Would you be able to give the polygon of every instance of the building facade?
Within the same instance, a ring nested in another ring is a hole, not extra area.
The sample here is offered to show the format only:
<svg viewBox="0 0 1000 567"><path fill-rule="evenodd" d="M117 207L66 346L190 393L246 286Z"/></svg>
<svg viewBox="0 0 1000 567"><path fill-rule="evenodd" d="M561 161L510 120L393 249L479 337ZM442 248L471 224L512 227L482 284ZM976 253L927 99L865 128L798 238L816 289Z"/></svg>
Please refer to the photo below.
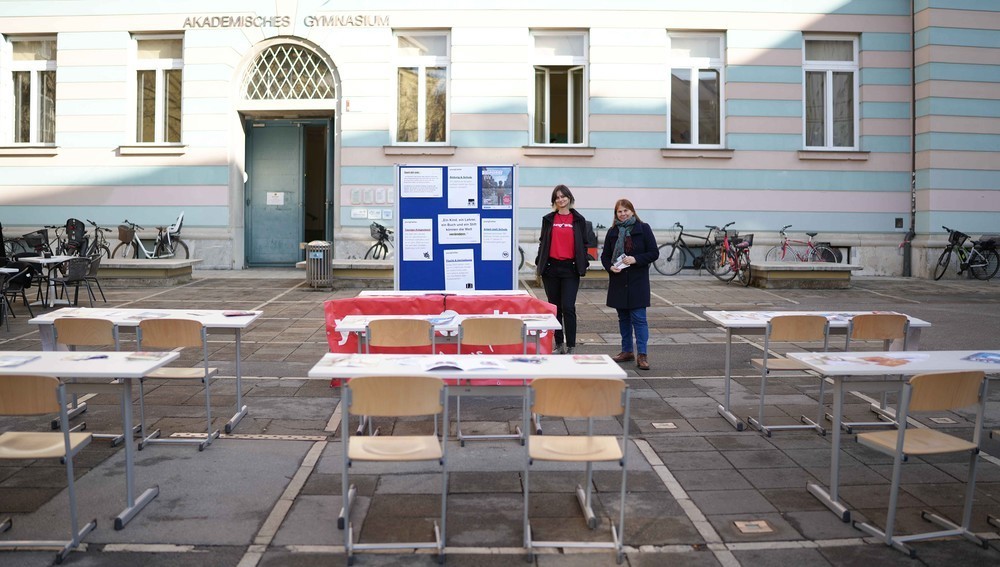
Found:
<svg viewBox="0 0 1000 567"><path fill-rule="evenodd" d="M734 229L756 233L755 257L776 241L778 228L791 224L791 234L817 231L872 275L925 275L945 240L942 224L975 235L1000 229L1000 5L993 0L779 0L439 1L418 6L401 0L179 0L165 1L81 0L74 2L0 0L0 220L8 236L77 217L113 227L126 218L145 227L169 224L184 211L184 235L203 267L289 266L302 258L299 242L330 239L338 258L358 257L371 243L369 223L394 224L394 164L518 164L520 240L530 260L553 185L564 183L574 190L579 211L596 223L611 225L614 201L628 197L663 242L676 221L693 230L735 221ZM912 250L898 246L912 227Z"/></svg>

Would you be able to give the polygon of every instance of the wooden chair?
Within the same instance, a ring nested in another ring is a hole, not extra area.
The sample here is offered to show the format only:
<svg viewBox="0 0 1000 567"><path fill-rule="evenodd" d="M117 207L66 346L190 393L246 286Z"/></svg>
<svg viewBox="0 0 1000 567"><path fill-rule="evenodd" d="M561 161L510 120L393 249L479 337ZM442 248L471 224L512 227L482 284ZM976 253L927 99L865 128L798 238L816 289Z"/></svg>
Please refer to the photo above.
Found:
<svg viewBox="0 0 1000 567"><path fill-rule="evenodd" d="M913 377L903 386L897 418L899 425L898 429L857 434L857 442L894 458L890 497L885 530L881 530L871 524L854 522L855 527L882 540L887 545L915 557L915 551L907 542L960 535L987 549L988 543L971 532L970 528L976 473L985 408L985 374L981 371L921 374ZM969 466L961 526L938 515L925 511L920 514L922 518L944 528L946 530L901 536L895 535L895 528L902 463L910 456L938 455L953 453L969 453ZM933 429L919 428L910 429L905 426L910 412L938 412L961 409L973 405L978 406L972 442Z"/></svg>
<svg viewBox="0 0 1000 567"><path fill-rule="evenodd" d="M488 347L492 352L492 347L504 345L520 345L522 354L527 353L527 334L525 322L517 317L476 317L463 319L459 325L457 353L462 354L463 345L474 345ZM490 439L519 439L523 444L523 434L519 426L515 434L488 434L464 435L461 428L461 396L456 394L456 434L462 447L467 439L479 440ZM522 412L525 408L526 399L522 398ZM524 381L519 380L517 385L524 385Z"/></svg>
<svg viewBox="0 0 1000 567"><path fill-rule="evenodd" d="M822 342L822 350L827 351L829 339L829 323L826 317L818 315L780 315L770 319L766 327L764 345L765 358L752 358L750 364L761 369L760 393L757 417L748 417L747 422L753 427L770 437L773 431L811 429L825 435L825 429L820 425L823 415L823 400L825 381L822 377L818 377L820 387L817 419L815 421L803 415L799 417L803 425L765 425L764 418L766 395L766 385L769 374L778 371L789 371L802 372L808 369L805 365L791 358L770 356L773 343Z"/></svg>
<svg viewBox="0 0 1000 567"><path fill-rule="evenodd" d="M116 351L120 350L119 332L117 326L109 320L92 318L58 317L53 322L55 344L65 346L70 350L76 350L80 347L111 347ZM107 392L120 394L120 386L107 383L98 384L75 382L67 385L67 390L73 394L68 413L70 420L87 411L87 402L78 402L78 395L82 393ZM93 437L99 439L110 439L112 448L125 441L125 434L104 434L94 433ZM82 430L86 428L86 423L80 423L73 430ZM59 425L57 420L53 420L52 429L58 429ZM135 426L135 433L139 432L139 427Z"/></svg>
<svg viewBox="0 0 1000 567"><path fill-rule="evenodd" d="M344 385L342 401L343 468L342 477L343 506L338 521L338 527L345 530L345 548L349 565L353 560L353 552L383 549L436 549L439 562L443 562L446 536L446 512L448 481L446 460L447 450L446 435L437 436L437 415L443 415L443 422L447 424L447 387L442 379L429 376L370 376L351 379ZM356 499L357 489L350 481L349 474L353 461L399 462L438 461L441 466L442 482L440 520L434 524L435 537L433 542L355 543L353 535L353 527L349 520L351 508ZM390 417L434 416L434 433L422 435L354 436L350 435L349 418L351 413L364 416Z"/></svg>
<svg viewBox="0 0 1000 567"><path fill-rule="evenodd" d="M3 377L0 381L0 415L15 416L31 416L58 413L62 425L59 432L24 432L10 431L0 434L0 460L61 459L65 466L69 506L70 540L24 540L20 541L0 540L0 548L58 548L56 563L61 563L68 553L79 545L82 539L96 527L96 518L80 527L78 518L73 458L91 442L91 433L70 432L67 425L65 388L56 377L21 375ZM14 526L11 518L0 520L0 532L8 531Z"/></svg>
<svg viewBox="0 0 1000 567"><path fill-rule="evenodd" d="M156 370L139 381L140 423L141 440L138 447L141 451L146 444L163 443L179 444L184 443L196 443L200 452L219 436L219 430L212 427L210 388L211 378L217 374L217 369L209 366L207 337L205 327L198 321L189 319L171 318L143 319L138 326L137 339L138 349L170 350L188 347L202 347L202 363L192 368L163 367ZM160 439L160 429L146 433L144 399L144 382L150 379L200 381L204 384L205 406L207 424L206 436L202 438Z"/></svg>
<svg viewBox="0 0 1000 567"><path fill-rule="evenodd" d="M615 550L617 563L622 563L624 556L623 542L625 509L627 448L629 441L629 423L630 417L628 387L622 379L538 378L532 382L529 391L531 411L546 416L587 419L587 434L561 436L529 434L527 438L527 455L524 472L524 497L523 520L524 540L529 560L533 561L535 547L561 547L611 549ZM592 506L593 462L617 462L622 470L618 527L611 525L612 542L580 541L534 541L529 519L530 469L535 460L544 461L586 463L586 490L577 484L576 495L588 528L595 529L599 523ZM622 415L622 435L594 435L594 417L612 417ZM528 427L526 415L524 429Z"/></svg>
<svg viewBox="0 0 1000 567"><path fill-rule="evenodd" d="M432 324L428 321L420 319L402 318L371 319L366 326L365 339L366 353L370 353L370 347L382 347L415 349L418 353L426 349L426 354L433 354L435 350L435 332ZM378 429L367 416L362 415L356 433L361 434L367 424L370 435L378 435Z"/></svg>
<svg viewBox="0 0 1000 567"><path fill-rule="evenodd" d="M891 313L870 313L853 316L849 321L844 351L852 351L852 342L865 341L881 341L881 349L888 352L894 341L900 341L902 351L906 350L909 330L909 320L906 315ZM899 391L899 383L895 381L887 382L859 383L856 388L865 390L876 388L881 394L881 402L877 405L873 403L870 407L874 413L885 421L854 422L842 421L842 428L848 433L852 433L855 427L898 427L894 416L888 409L888 391ZM827 418L832 420L832 416L827 413Z"/></svg>

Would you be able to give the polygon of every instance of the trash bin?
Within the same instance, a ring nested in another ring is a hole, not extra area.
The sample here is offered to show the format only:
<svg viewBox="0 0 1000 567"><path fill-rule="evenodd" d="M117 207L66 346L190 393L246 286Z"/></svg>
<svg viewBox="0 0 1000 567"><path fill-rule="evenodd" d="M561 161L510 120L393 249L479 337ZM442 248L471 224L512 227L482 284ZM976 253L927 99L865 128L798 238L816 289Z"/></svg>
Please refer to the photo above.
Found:
<svg viewBox="0 0 1000 567"><path fill-rule="evenodd" d="M310 241L306 246L306 276L307 282L312 288L321 287L332 287L333 283L332 268L332 243L325 241Z"/></svg>

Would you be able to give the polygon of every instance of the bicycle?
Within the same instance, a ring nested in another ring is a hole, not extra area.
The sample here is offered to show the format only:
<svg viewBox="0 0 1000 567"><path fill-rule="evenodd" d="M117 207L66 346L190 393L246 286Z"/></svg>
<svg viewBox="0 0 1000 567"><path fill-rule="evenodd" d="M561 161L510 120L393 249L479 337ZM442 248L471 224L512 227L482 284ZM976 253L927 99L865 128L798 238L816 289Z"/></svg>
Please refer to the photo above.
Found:
<svg viewBox="0 0 1000 567"><path fill-rule="evenodd" d="M365 259L371 258L376 260L388 258L392 244L392 240L391 235L393 231L376 222L372 222L370 226L370 234L376 241L367 251L365 255Z"/></svg>
<svg viewBox="0 0 1000 567"><path fill-rule="evenodd" d="M812 241L818 232L807 232L808 240L804 241L789 238L785 231L793 225L788 224L778 230L782 243L769 249L765 255L764 261L791 262L837 262L837 255L834 250L822 244L817 244Z"/></svg>
<svg viewBox="0 0 1000 567"><path fill-rule="evenodd" d="M934 276L935 281L941 279L951 263L952 252L956 252L959 262L959 276L968 268L971 276L981 280L988 280L995 276L1000 268L1000 256L996 249L996 244L994 240L971 241L972 247L967 249L964 245L970 238L968 234L942 226L949 234L949 242L940 256L935 267Z"/></svg>
<svg viewBox="0 0 1000 567"><path fill-rule="evenodd" d="M737 277L744 287L749 286L751 279L750 249L752 245L754 235L751 233L740 237L736 237L731 240L729 244L729 250L727 253L727 259L731 266L731 270Z"/></svg>
<svg viewBox="0 0 1000 567"><path fill-rule="evenodd" d="M85 255L91 257L101 255L109 259L111 258L111 251L104 233L111 232L111 229L100 227L93 221L87 218L87 222L93 227L94 237L90 243L86 250Z"/></svg>
<svg viewBox="0 0 1000 567"><path fill-rule="evenodd" d="M183 222L184 213L182 212L175 223L168 227L160 226L156 227L158 231L152 250L147 249L138 236L137 230L141 230L144 228L126 219L118 226L119 236L119 243L112 252L111 257L121 259L138 258L140 251L146 259L177 257L183 259L189 259L189 250L187 245L180 237L180 232Z"/></svg>
<svg viewBox="0 0 1000 567"><path fill-rule="evenodd" d="M716 256L717 247L713 239L715 232L723 229L713 225L705 225L709 230L708 235L702 236L684 232L684 226L676 221L673 226L679 229L677 236L672 242L659 246L659 258L653 263L654 267L660 274L668 276L677 274L687 263L687 257L692 258L693 267L700 270L703 266L711 273L715 274L715 270L720 269L721 265ZM696 256L684 240L685 236L693 238L703 239L700 256ZM726 224L724 228L731 226L734 222ZM727 265L724 269L728 269Z"/></svg>
<svg viewBox="0 0 1000 567"><path fill-rule="evenodd" d="M739 237L738 232L733 231L731 238L727 227L735 223L730 223L717 230L715 237L716 248L714 254L711 258L713 264L721 268L711 273L721 281L728 282L732 281L736 276L735 264L732 260L731 256L735 254L735 242Z"/></svg>

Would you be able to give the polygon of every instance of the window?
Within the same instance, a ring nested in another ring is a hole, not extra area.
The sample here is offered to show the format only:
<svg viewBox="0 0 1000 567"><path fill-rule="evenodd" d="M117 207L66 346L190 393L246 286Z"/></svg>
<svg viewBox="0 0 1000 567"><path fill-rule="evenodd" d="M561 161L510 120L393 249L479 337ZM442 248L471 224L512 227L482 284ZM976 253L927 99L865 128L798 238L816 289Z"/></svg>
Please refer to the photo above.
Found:
<svg viewBox="0 0 1000 567"><path fill-rule="evenodd" d="M804 80L805 122L804 139L806 148L841 149L857 149L858 90L856 77L858 70L857 40L853 38L833 37L814 37L805 39L804 50Z"/></svg>
<svg viewBox="0 0 1000 567"><path fill-rule="evenodd" d="M33 39L11 39L12 62L10 68L12 73L13 95L13 142L27 144L55 144L56 66L56 41L52 39Z"/></svg>
<svg viewBox="0 0 1000 567"><path fill-rule="evenodd" d="M581 145L585 143L587 90L587 32L533 32L534 98L532 122L533 128L533 144L576 144Z"/></svg>
<svg viewBox="0 0 1000 567"><path fill-rule="evenodd" d="M144 36L135 38L136 52L136 143L181 143L181 113L182 89L183 39L177 36Z"/></svg>
<svg viewBox="0 0 1000 567"><path fill-rule="evenodd" d="M395 36L396 44L395 48L397 91L396 126L395 141L401 143L443 143L447 141L448 123L448 97L449 35L445 32L397 32Z"/></svg>
<svg viewBox="0 0 1000 567"><path fill-rule="evenodd" d="M670 102L669 111L669 142L671 146L722 146L723 118L722 108L724 77L724 40L721 34L670 33L670 59L671 73L669 91Z"/></svg>

